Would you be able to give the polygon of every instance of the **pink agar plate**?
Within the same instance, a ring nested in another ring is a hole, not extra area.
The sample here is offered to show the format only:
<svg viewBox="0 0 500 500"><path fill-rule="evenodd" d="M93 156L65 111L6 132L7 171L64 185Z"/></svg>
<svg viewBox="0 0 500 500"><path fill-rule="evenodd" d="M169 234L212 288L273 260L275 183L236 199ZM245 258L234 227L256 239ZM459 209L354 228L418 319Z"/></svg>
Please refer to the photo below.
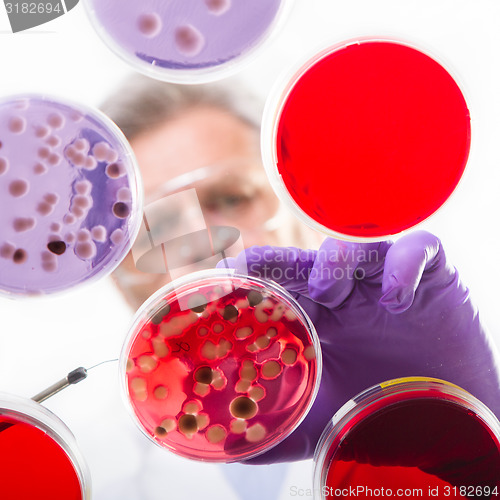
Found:
<svg viewBox="0 0 500 500"><path fill-rule="evenodd" d="M128 0L86 0L84 4L90 19L99 35L115 53L138 70L154 78L181 83L196 83L218 79L234 72L279 29L294 0L171 0L167 1L147 0L138 1Z"/></svg>
<svg viewBox="0 0 500 500"><path fill-rule="evenodd" d="M306 415L315 398L321 373L321 357L319 343L313 325L291 296L276 284L219 270L194 273L161 289L146 302L138 313L122 352L121 375L128 403L141 430L157 444L187 458L215 462L232 462L251 458L268 450L286 438L299 424Z"/></svg>
<svg viewBox="0 0 500 500"><path fill-rule="evenodd" d="M100 113L40 96L18 96L0 100L0 232L0 292L11 295L31 295L58 292L88 280L100 277L112 271L126 255L139 227L141 200L140 182L133 155L127 142L117 127Z"/></svg>

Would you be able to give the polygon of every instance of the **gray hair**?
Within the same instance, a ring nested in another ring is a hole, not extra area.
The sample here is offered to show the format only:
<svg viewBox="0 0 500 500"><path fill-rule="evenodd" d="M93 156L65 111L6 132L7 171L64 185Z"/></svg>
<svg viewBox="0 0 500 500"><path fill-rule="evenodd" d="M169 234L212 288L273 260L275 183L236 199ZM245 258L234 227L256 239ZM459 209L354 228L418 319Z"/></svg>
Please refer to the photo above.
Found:
<svg viewBox="0 0 500 500"><path fill-rule="evenodd" d="M233 80L227 80L215 83L195 85L182 85L158 81L139 74L135 74L125 80L121 87L101 105L101 110L115 122L129 141L143 132L153 128L173 118L187 109L200 106L215 107L230 113L257 130L259 130L262 116L263 103L261 99L243 87L241 82Z"/></svg>

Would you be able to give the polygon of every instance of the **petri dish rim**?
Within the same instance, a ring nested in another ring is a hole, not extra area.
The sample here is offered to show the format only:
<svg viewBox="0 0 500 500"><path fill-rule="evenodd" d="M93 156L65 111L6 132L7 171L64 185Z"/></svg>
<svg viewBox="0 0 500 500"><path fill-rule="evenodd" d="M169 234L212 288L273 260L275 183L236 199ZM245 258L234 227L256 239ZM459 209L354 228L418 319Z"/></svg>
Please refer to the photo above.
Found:
<svg viewBox="0 0 500 500"><path fill-rule="evenodd" d="M61 419L42 405L31 400L7 393L0 392L0 414L4 414L5 410L7 418L11 416L17 420L37 428L45 433L63 450L73 466L79 481L82 493L82 500L91 500L91 480L90 471L86 462L80 450L77 445L76 439L71 431Z"/></svg>
<svg viewBox="0 0 500 500"><path fill-rule="evenodd" d="M179 278L165 285L148 298L137 311L132 321L122 347L119 359L118 374L120 381L120 391L122 400L130 416L143 435L161 449L169 451L183 458L210 463L229 463L254 458L272 449L284 440L301 424L308 414L316 398L319 389L322 373L322 358L320 341L313 323L298 302L282 287L278 284L269 280L265 280L235 273L233 269L212 269L194 272ZM132 405L127 385L126 368L129 351L136 337L136 331L147 322L152 313L156 310L155 305L167 295L179 288L207 279L215 280L226 279L234 279L257 284L265 287L279 297L286 300L292 306L300 321L308 331L316 355L316 375L313 390L308 404L301 416L276 442L264 449L233 460L223 459L210 459L200 458L182 453L167 445L163 445L153 438L142 425Z"/></svg>
<svg viewBox="0 0 500 500"><path fill-rule="evenodd" d="M98 20L92 5L95 0L83 0L84 9L91 25L108 49L117 56L125 63L146 76L165 82L188 85L193 85L214 82L234 75L257 58L264 48L273 42L286 23L295 5L297 0L280 0L280 5L273 21L260 36L258 41L250 48L239 55L221 64L198 69L171 69L159 67L142 60L121 47L119 43L111 36Z"/></svg>
<svg viewBox="0 0 500 500"><path fill-rule="evenodd" d="M344 404L333 416L324 429L316 446L313 458L313 491L315 500L323 500L322 491L330 465L335 453L331 448L334 442L338 439L337 447L343 440L364 418L384 409L384 402L390 401L388 406L397 405L403 401L391 401L395 396L408 395L408 398L445 400L450 403L473 411L476 415L487 427L489 431L497 440L500 445L500 423L491 410L482 402L460 387L447 381L430 377L415 376L389 380L369 387Z"/></svg>
<svg viewBox="0 0 500 500"><path fill-rule="evenodd" d="M137 208L136 217L131 217L127 226L129 233L128 243L123 246L120 252L110 259L105 260L105 269L101 269L97 272L86 278L81 282L72 284L39 294L8 291L0 287L0 298L4 297L17 300L30 300L42 297L46 298L81 289L111 274L121 263L131 248L139 232L142 220L142 214L144 202L144 195L142 178L136 158L130 144L121 130L107 115L98 109L75 101L71 99L63 98L45 92L41 93L33 92L25 92L17 94L10 94L0 95L0 106L16 100L34 100L42 102L55 103L59 106L81 113L99 126L103 126L109 134L118 140L125 153L124 157L128 163L129 176L133 182L130 186Z"/></svg>
<svg viewBox="0 0 500 500"><path fill-rule="evenodd" d="M302 57L300 61L282 73L276 81L269 94L264 107L261 130L261 154L266 172L271 185L281 202L302 222L311 228L325 235L341 240L364 243L386 241L405 234L419 227L433 219L454 197L467 176L469 168L475 149L475 139L476 133L472 130L475 125L473 104L470 91L465 81L453 65L446 63L441 55L421 41L412 41L403 36L388 34L386 35L371 35L353 36L348 39L332 41L328 44L323 43L314 50ZM438 209L417 223L408 227L400 232L376 236L357 236L336 231L322 224L304 212L289 192L284 183L277 167L278 161L276 147L279 123L284 106L298 81L306 74L309 69L333 53L353 45L359 45L370 42L391 43L403 46L417 51L427 56L441 66L455 82L463 97L469 113L470 123L470 129L468 151L462 175L451 193Z"/></svg>

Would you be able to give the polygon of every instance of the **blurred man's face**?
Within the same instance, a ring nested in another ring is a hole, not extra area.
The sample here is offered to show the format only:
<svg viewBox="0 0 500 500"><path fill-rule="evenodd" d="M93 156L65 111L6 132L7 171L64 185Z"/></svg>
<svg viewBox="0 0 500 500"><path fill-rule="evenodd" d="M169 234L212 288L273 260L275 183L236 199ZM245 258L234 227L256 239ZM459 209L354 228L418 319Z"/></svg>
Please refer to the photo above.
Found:
<svg viewBox="0 0 500 500"><path fill-rule="evenodd" d="M172 235L191 234L199 229L200 217L192 216L203 212L202 220L206 226L228 226L237 228L240 232L243 245L315 246L318 238L282 209L269 183L261 161L259 142L259 132L232 115L216 108L201 107L189 110L151 130L140 134L131 141L143 179L146 205L168 198L171 193L194 188L199 202L198 209L181 200L150 217L168 224ZM135 310L154 292L171 279L168 273L146 273L138 271L134 260L130 254L114 275L128 302ZM164 236L165 246L169 245L169 237Z"/></svg>

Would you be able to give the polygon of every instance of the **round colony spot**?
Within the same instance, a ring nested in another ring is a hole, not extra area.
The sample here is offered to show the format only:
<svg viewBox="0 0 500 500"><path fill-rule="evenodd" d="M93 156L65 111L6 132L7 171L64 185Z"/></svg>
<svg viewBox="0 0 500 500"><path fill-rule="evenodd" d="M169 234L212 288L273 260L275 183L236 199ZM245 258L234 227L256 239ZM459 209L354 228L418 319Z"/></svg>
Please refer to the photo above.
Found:
<svg viewBox="0 0 500 500"><path fill-rule="evenodd" d="M91 192L92 186L91 182L87 180L84 180L76 182L74 186L76 193L83 195L89 194Z"/></svg>
<svg viewBox="0 0 500 500"><path fill-rule="evenodd" d="M47 123L53 128L56 129L60 129L64 126L65 122L65 119L61 113L57 112L49 114L49 115L47 119Z"/></svg>
<svg viewBox="0 0 500 500"><path fill-rule="evenodd" d="M62 142L60 137L56 135L51 135L46 141L47 144L52 147L56 147L60 146Z"/></svg>
<svg viewBox="0 0 500 500"><path fill-rule="evenodd" d="M162 22L161 18L158 14L153 12L154 13L149 13L140 15L137 20L137 27L140 33L146 37L152 38L156 36L161 32L162 26Z"/></svg>
<svg viewBox="0 0 500 500"><path fill-rule="evenodd" d="M89 150L90 148L90 144L86 139L82 138L78 138L73 142L73 146L77 151L82 152L86 154Z"/></svg>
<svg viewBox="0 0 500 500"><path fill-rule="evenodd" d="M43 146L38 149L38 154L39 158L44 159L48 159L51 153L50 148Z"/></svg>
<svg viewBox="0 0 500 500"><path fill-rule="evenodd" d="M27 194L29 190L29 184L26 180L22 179L18 179L11 182L8 189L10 194L14 197L19 197L23 196Z"/></svg>
<svg viewBox="0 0 500 500"><path fill-rule="evenodd" d="M107 237L107 232L105 227L101 225L96 225L98 226L94 226L91 230L91 235L93 240L99 242L105 242Z"/></svg>
<svg viewBox="0 0 500 500"><path fill-rule="evenodd" d="M64 241L60 240L55 240L57 241L52 241L47 244L47 246L48 250L54 254L59 255L61 255L65 253L66 249L66 244Z"/></svg>
<svg viewBox="0 0 500 500"><path fill-rule="evenodd" d="M4 157L0 157L0 175L6 173L9 167L9 163L7 159Z"/></svg>
<svg viewBox="0 0 500 500"><path fill-rule="evenodd" d="M119 201L126 202L130 202L132 199L132 194L130 191L127 187L123 187L118 190L117 195L117 200Z"/></svg>
<svg viewBox="0 0 500 500"><path fill-rule="evenodd" d="M48 169L49 168L41 163L36 163L34 167L33 168L33 172L37 175L41 175L47 173Z"/></svg>
<svg viewBox="0 0 500 500"><path fill-rule="evenodd" d="M105 172L107 176L113 179L116 179L120 177L125 174L125 172L122 166L118 163L111 163L106 166Z"/></svg>
<svg viewBox="0 0 500 500"><path fill-rule="evenodd" d="M86 156L84 161L83 166L86 170L93 170L96 168L97 168L98 163L96 159L95 158L91 156Z"/></svg>
<svg viewBox="0 0 500 500"><path fill-rule="evenodd" d="M197 432L198 428L198 424L195 415L189 414L185 414L180 417L178 422L179 430L183 433L187 435L193 434L193 433Z"/></svg>
<svg viewBox="0 0 500 500"><path fill-rule="evenodd" d="M17 264L21 264L25 262L27 260L28 256L27 252L23 249L20 249L20 248L15 250L12 256L12 258L13 262Z"/></svg>
<svg viewBox="0 0 500 500"><path fill-rule="evenodd" d="M249 398L244 396L240 396L235 399L231 402L230 408L230 412L233 417L247 420L253 417L257 414L258 410L258 406L253 400Z"/></svg>
<svg viewBox="0 0 500 500"><path fill-rule="evenodd" d="M14 116L9 119L8 124L8 130L14 134L23 134L26 129L26 119L20 116Z"/></svg>
<svg viewBox="0 0 500 500"><path fill-rule="evenodd" d="M59 201L59 197L57 193L51 192L47 193L46 193L43 198L46 202L52 205L54 205Z"/></svg>
<svg viewBox="0 0 500 500"><path fill-rule="evenodd" d="M227 436L227 432L225 428L223 426L219 425L214 425L208 429L206 435L207 439L210 443L215 444L222 442L226 437Z"/></svg>
<svg viewBox="0 0 500 500"><path fill-rule="evenodd" d="M47 161L51 166L56 166L60 165L62 161L62 157L58 154L56 153L52 153L48 156Z"/></svg>
<svg viewBox="0 0 500 500"><path fill-rule="evenodd" d="M231 5L231 0L204 0L206 5L207 5L209 11L213 14L217 15L221 15L225 13L230 9Z"/></svg>
<svg viewBox="0 0 500 500"><path fill-rule="evenodd" d="M199 54L205 45L205 41L203 36L193 25L184 25L176 28L174 34L175 45L176 45L178 51L182 54L189 57L193 57Z"/></svg>
<svg viewBox="0 0 500 500"><path fill-rule="evenodd" d="M202 366L195 371L194 378L195 380L200 383L207 384L207 385L211 383L213 379L213 375L212 368L208 366Z"/></svg>
<svg viewBox="0 0 500 500"><path fill-rule="evenodd" d="M14 219L13 223L13 227L16 232L22 232L27 231L35 227L36 221L34 218L30 217L22 217Z"/></svg>
<svg viewBox="0 0 500 500"><path fill-rule="evenodd" d="M95 244L91 241L85 241L83 242L78 242L75 247L75 254L80 258L86 260L92 259L96 254L97 250Z"/></svg>
<svg viewBox="0 0 500 500"><path fill-rule="evenodd" d="M50 133L50 129L46 126L44 125L40 125L35 127L35 137L42 139L47 137Z"/></svg>
<svg viewBox="0 0 500 500"><path fill-rule="evenodd" d="M100 142L96 144L95 144L92 150L92 153L96 160L100 162L105 160L109 149L109 145L105 142Z"/></svg>
<svg viewBox="0 0 500 500"><path fill-rule="evenodd" d="M127 217L130 213L130 209L128 205L126 203L122 202L116 202L113 206L112 210L114 215L118 218L122 219Z"/></svg>
<svg viewBox="0 0 500 500"><path fill-rule="evenodd" d="M0 247L0 257L4 258L5 259L11 259L16 249L14 245L13 244L9 242L4 242Z"/></svg>

